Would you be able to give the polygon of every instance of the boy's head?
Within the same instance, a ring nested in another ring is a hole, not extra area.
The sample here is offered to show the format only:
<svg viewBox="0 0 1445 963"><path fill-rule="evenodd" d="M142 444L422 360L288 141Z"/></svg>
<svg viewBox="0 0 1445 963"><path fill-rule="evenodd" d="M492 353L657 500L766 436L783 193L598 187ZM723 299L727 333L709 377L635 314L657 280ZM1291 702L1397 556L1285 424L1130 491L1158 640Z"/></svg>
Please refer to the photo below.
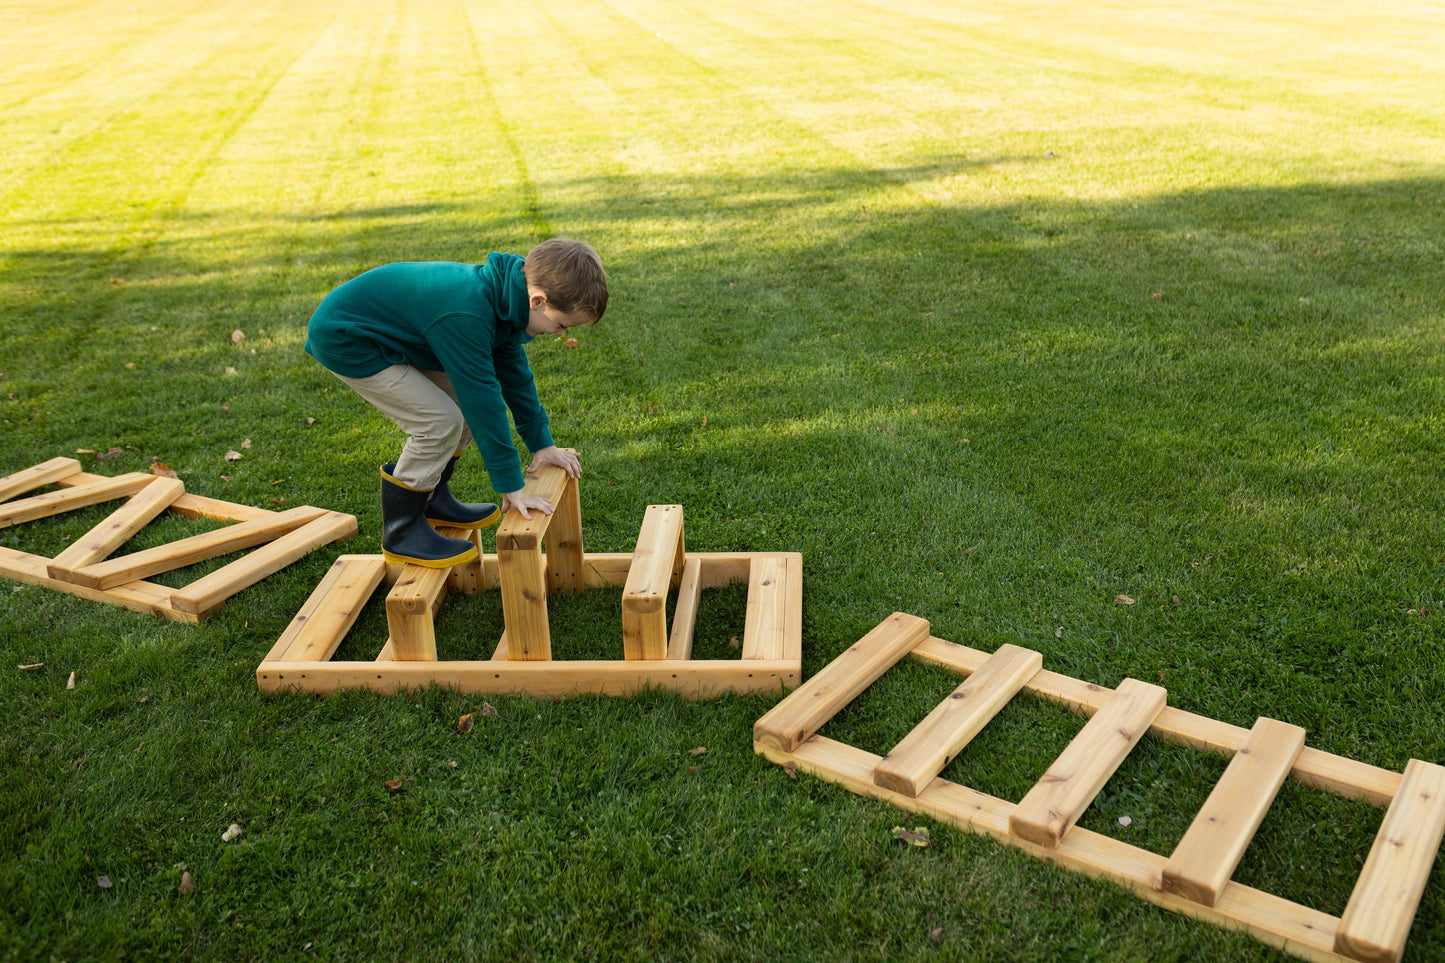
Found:
<svg viewBox="0 0 1445 963"><path fill-rule="evenodd" d="M567 238L557 237L543 242L532 249L525 257L523 269L529 289L542 292L548 304L558 312L585 316L594 321L599 320L605 312L608 300L607 277L598 254L589 244Z"/></svg>

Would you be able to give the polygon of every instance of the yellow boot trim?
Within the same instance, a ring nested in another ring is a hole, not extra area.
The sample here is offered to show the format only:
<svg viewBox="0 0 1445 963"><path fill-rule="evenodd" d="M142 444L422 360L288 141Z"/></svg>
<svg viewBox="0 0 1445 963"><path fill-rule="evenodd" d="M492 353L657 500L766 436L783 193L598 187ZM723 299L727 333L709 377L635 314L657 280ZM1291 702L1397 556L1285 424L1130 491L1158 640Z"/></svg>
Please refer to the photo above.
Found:
<svg viewBox="0 0 1445 963"><path fill-rule="evenodd" d="M428 521L434 526L446 526L465 529L480 529L490 527L498 522L503 517L499 507L492 514L482 519L472 522L460 522L429 518Z"/></svg>
<svg viewBox="0 0 1445 963"><path fill-rule="evenodd" d="M383 548L382 554L385 561L390 564L407 565L417 565L429 568L446 568L472 561L478 557L478 549L473 545L466 550L450 558L438 559L419 559L395 554Z"/></svg>

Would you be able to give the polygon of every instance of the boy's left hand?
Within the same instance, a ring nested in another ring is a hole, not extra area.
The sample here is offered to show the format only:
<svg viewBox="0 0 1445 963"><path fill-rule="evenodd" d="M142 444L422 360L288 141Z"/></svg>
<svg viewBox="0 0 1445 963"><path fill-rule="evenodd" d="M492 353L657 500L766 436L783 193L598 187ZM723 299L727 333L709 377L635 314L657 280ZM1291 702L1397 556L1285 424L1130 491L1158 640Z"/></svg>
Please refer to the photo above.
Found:
<svg viewBox="0 0 1445 963"><path fill-rule="evenodd" d="M534 453L532 461L526 470L527 474L533 474L542 467L549 465L554 465L561 468L572 478L580 478L580 459L576 450L559 448L555 445L539 450Z"/></svg>

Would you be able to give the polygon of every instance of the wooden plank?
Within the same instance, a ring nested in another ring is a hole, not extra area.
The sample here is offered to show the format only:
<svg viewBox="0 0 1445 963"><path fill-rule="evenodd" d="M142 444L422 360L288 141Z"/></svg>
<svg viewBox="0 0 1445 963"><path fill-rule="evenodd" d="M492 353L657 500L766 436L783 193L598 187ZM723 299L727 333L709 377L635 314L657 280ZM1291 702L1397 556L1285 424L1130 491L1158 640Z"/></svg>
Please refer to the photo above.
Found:
<svg viewBox="0 0 1445 963"><path fill-rule="evenodd" d="M625 658L630 659L664 659L667 649L666 598L683 544L683 510L681 505L648 505L637 541L632 563L622 597L622 622Z"/></svg>
<svg viewBox="0 0 1445 963"><path fill-rule="evenodd" d="M1367 961L1399 961L1413 920L1445 832L1445 767L1412 758L1405 768L1399 789L1388 810L1340 921L1333 949L1353 959Z"/></svg>
<svg viewBox="0 0 1445 963"><path fill-rule="evenodd" d="M74 458L58 457L0 478L0 502L7 501L23 493L54 483L81 470L80 462Z"/></svg>
<svg viewBox="0 0 1445 963"><path fill-rule="evenodd" d="M1042 666L1042 653L1005 644L887 754L875 769L874 780L879 786L909 796L917 796L998 713Z"/></svg>
<svg viewBox="0 0 1445 963"><path fill-rule="evenodd" d="M499 581L503 607L504 625L510 641L508 652L511 660L549 661L551 657L550 634L547 610L546 579L540 552L536 547L513 549L502 547L499 540Z"/></svg>
<svg viewBox="0 0 1445 963"><path fill-rule="evenodd" d="M467 539L477 548L478 553L475 559L450 567L448 577L448 591L469 595L485 591L488 587L485 578L485 563L482 553L480 529L464 529L448 527L448 531L460 532L460 535L453 536Z"/></svg>
<svg viewBox="0 0 1445 963"><path fill-rule="evenodd" d="M258 687L264 692L299 691L323 694L345 689L364 689L388 695L438 684L467 694L523 694L538 698L560 698L585 694L626 695L649 689L663 689L694 699L712 698L727 693L776 695L798 684L800 667L782 662L743 662L739 660L638 661L596 660L559 662L513 661L434 662L326 662L264 663L257 670Z"/></svg>
<svg viewBox="0 0 1445 963"><path fill-rule="evenodd" d="M801 663L803 639L802 606L802 555L794 553L783 556L786 567L786 589L784 629L784 647L783 658L788 661Z"/></svg>
<svg viewBox="0 0 1445 963"><path fill-rule="evenodd" d="M754 742L790 751L814 734L843 707L929 635L928 621L896 611L756 722L754 728Z"/></svg>
<svg viewBox="0 0 1445 963"><path fill-rule="evenodd" d="M676 604L666 657L670 660L686 660L691 658L695 634L695 625L700 602L702 564L700 560L689 558L686 562Z"/></svg>
<svg viewBox="0 0 1445 963"><path fill-rule="evenodd" d="M283 568L319 547L355 535L358 525L354 516L336 512L327 512L302 526L176 591L171 593L171 603L178 610L200 615L210 612L232 595Z"/></svg>
<svg viewBox="0 0 1445 963"><path fill-rule="evenodd" d="M536 510L530 510L531 519L523 518L519 509L514 508L506 514L498 526L496 540L499 551L504 548L511 550L540 550L543 538L556 516ZM561 503L563 492L571 480L563 469L556 466L545 466L535 473L526 476L524 484L524 497L546 497L554 507Z"/></svg>
<svg viewBox="0 0 1445 963"><path fill-rule="evenodd" d="M1240 748L1163 868L1162 889L1212 907L1229 881L1304 745L1305 729L1263 717L1257 721L1244 745Z"/></svg>
<svg viewBox="0 0 1445 963"><path fill-rule="evenodd" d="M398 661L418 661L435 662L437 657L434 622L434 609L448 587L449 569L409 564L404 567L401 574L386 597L386 612L392 650L391 657Z"/></svg>
<svg viewBox="0 0 1445 963"><path fill-rule="evenodd" d="M0 528L43 518L84 507L134 495L157 477L147 473L129 473L119 476L29 497L0 505Z"/></svg>
<svg viewBox="0 0 1445 963"><path fill-rule="evenodd" d="M1302 783L1346 798L1366 800L1379 807L1390 804L1402 774L1305 746L1290 774ZM1162 739L1207 751L1233 755L1244 743L1250 731L1245 728L1166 706L1150 727L1150 732ZM1063 705L1084 716L1091 716L1111 697L1110 689L1042 669L1024 688L1025 692ZM965 676L977 670L988 657L988 653L931 636L911 652L913 658L951 670Z"/></svg>
<svg viewBox="0 0 1445 963"><path fill-rule="evenodd" d="M266 509L243 505L187 492L169 507L171 511L189 518L202 517L235 522L241 522L262 519L276 513ZM87 473L82 471L56 481L60 486L73 486L92 483L105 480L109 477Z"/></svg>
<svg viewBox="0 0 1445 963"><path fill-rule="evenodd" d="M205 560L265 543L327 514L325 510L308 506L300 506L280 513L267 513L265 518L236 524L70 571L57 573L58 578L93 588L107 589L155 574L180 568Z"/></svg>
<svg viewBox="0 0 1445 963"><path fill-rule="evenodd" d="M1342 963L1332 950L1337 918L1232 881L1212 908L1156 888L1164 857L1079 827L1070 833L1056 849L1045 848L1011 835L1008 823L1016 805L939 778L914 798L877 786L873 780L879 756L817 735L791 753L759 742L754 750L780 765L793 764L797 770L811 773L861 795L885 801L901 809L924 814L961 829L981 833L1040 858L1099 879L1107 879L1131 889L1138 896L1164 908L1223 926L1245 929L1258 938L1295 955L1319 963Z"/></svg>
<svg viewBox="0 0 1445 963"><path fill-rule="evenodd" d="M152 481L104 520L54 558L48 568L51 577L63 579L75 570L105 559L169 506L185 491L181 480L155 476Z"/></svg>
<svg viewBox="0 0 1445 963"><path fill-rule="evenodd" d="M1125 679L1115 691L1114 697L1094 715L1049 768L1037 784L1024 796L1010 821L1010 831L1025 840L1050 848L1056 848L1149 727L1164 705L1168 694L1163 688L1133 679Z"/></svg>
<svg viewBox="0 0 1445 963"><path fill-rule="evenodd" d="M336 560L273 646L265 661L322 661L330 658L354 623L369 598L385 577L386 563L380 555L342 555Z"/></svg>
<svg viewBox="0 0 1445 963"><path fill-rule="evenodd" d="M197 614L175 610L170 601L171 589L144 581L134 581L106 591L98 590L51 578L47 570L49 559L0 546L0 576L73 595L90 601L119 606L138 612L168 618L174 621L194 624L201 620Z"/></svg>
<svg viewBox="0 0 1445 963"><path fill-rule="evenodd" d="M741 649L743 659L784 659L787 624L787 583L786 560L777 556L755 560L749 579L745 624Z"/></svg>
<svg viewBox="0 0 1445 963"><path fill-rule="evenodd" d="M578 480L569 478L554 504L554 514L546 535L545 554L548 590L553 593L562 591L581 592L587 588L586 572L583 561L583 540L580 505L580 485Z"/></svg>

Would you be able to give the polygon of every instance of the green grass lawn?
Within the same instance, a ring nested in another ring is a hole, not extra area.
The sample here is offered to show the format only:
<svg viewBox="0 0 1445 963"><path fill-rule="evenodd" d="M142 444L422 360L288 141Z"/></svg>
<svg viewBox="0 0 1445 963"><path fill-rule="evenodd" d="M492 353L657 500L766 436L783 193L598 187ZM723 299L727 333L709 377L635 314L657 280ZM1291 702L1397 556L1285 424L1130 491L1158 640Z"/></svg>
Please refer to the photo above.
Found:
<svg viewBox="0 0 1445 963"><path fill-rule="evenodd" d="M630 551L647 503L682 503L694 551L801 551L805 565L804 670L811 675L895 609L931 619L934 635L990 651L1007 641L1041 650L1046 668L1109 686L1128 676L1165 684L1172 705L1248 728L1262 714L1307 727L1310 745L1388 768L1445 759L1445 485L1445 14L1437 3L1150 3L609 0L399 2L6 0L0 12L0 476L63 454L104 475L168 463L195 493L253 505L310 504L357 514L362 532L241 593L201 627L174 624L7 581L0 594L0 959L1273 960L1282 954L976 837L934 825L928 849L905 846L889 830L913 817L754 757L750 729L771 698L481 699L439 690L403 697L261 697L253 671L338 553L380 551L376 469L399 449L398 432L300 351L309 312L335 284L387 260L484 259L562 233L594 243L612 274L611 310L574 350L542 338L529 351L556 438L584 454L583 520L589 551ZM1378 826L1380 811L1289 783L1237 873L1244 882L1338 915ZM1168 853L1222 770L1222 760L1147 739L1105 789L1083 825ZM1082 723L1060 708L1026 701L1011 706L944 775L1017 800ZM942 671L899 666L823 731L882 753L954 686ZM620 628L604 596L554 601L569 657L620 653ZM499 631L496 599L475 597L442 620L441 652L485 655ZM0 531L0 545L52 556L106 515L101 507ZM1435 866L1406 957L1445 960L1445 866ZM742 595L722 592L702 621L715 650L741 625ZM458 473L463 495L487 497L475 450ZM485 701L496 709L465 736L454 725Z"/></svg>

